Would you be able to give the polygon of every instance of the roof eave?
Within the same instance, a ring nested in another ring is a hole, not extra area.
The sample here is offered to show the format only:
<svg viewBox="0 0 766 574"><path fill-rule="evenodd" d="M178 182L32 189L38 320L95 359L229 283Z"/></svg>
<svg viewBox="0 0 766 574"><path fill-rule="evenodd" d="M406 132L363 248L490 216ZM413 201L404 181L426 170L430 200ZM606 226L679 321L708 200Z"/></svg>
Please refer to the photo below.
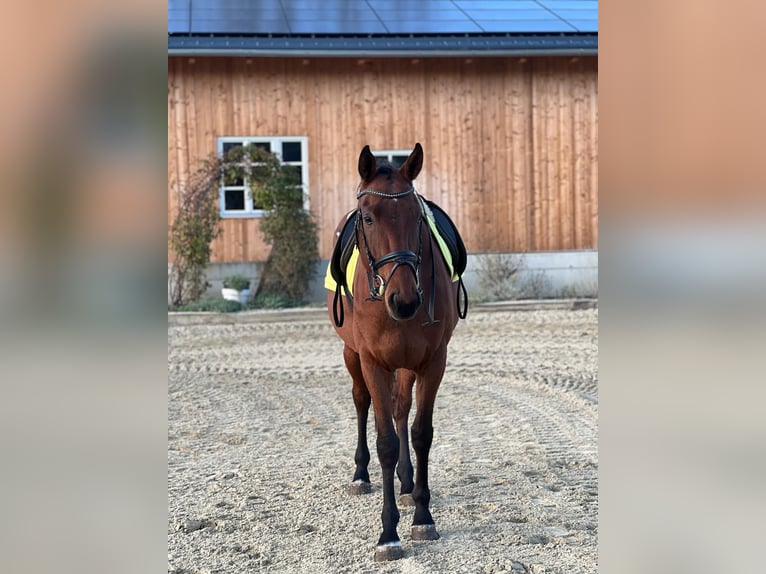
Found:
<svg viewBox="0 0 766 574"><path fill-rule="evenodd" d="M519 57L546 56L598 56L598 49L560 49L534 50L530 49L508 50L437 50L425 52L419 51L349 51L335 50L331 51L313 50L300 51L296 50L228 50L193 49L168 49L168 56L225 57L303 57L352 57L375 58L409 57L414 58L441 57L498 57L502 56Z"/></svg>
<svg viewBox="0 0 766 574"><path fill-rule="evenodd" d="M519 56L581 56L598 54L598 33L574 34L495 35L429 36L314 37L287 36L283 37L240 36L186 36L170 35L168 39L168 56L306 57L468 57Z"/></svg>

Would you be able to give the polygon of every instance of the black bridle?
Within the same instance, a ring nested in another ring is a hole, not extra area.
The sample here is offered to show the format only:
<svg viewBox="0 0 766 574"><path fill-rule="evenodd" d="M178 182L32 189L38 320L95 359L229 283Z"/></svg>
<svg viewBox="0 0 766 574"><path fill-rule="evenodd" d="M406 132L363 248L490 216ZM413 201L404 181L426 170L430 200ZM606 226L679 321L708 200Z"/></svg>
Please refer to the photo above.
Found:
<svg viewBox="0 0 766 574"><path fill-rule="evenodd" d="M380 301L385 294L386 287L399 267L403 265L409 267L415 275L416 287L422 303L423 293L420 283L420 267L422 259L422 230L424 215L422 206L418 200L420 214L418 221L418 240L417 253L409 250L402 250L391 252L382 256L376 260L370 251L365 233L361 208L357 210L356 226L362 237L362 244L370 270L367 272L370 294L369 301ZM357 194L357 201L366 194L388 199L396 199L416 193L413 186L404 191L394 194L388 194L370 189L359 190ZM433 285L432 294L428 312L428 324L436 323L433 318ZM380 273L380 268L390 263L394 264L385 280Z"/></svg>
<svg viewBox="0 0 766 574"><path fill-rule="evenodd" d="M422 252L422 212L418 219L418 253L407 250L394 251L383 256L376 260L371 254L364 229L361 207L357 213L356 226L361 235L364 251L369 265L368 278L370 293L370 300L380 300L384 295L387 284L401 265L405 265L411 269L415 275L417 288L422 298L422 292L419 281L419 270ZM395 194L386 194L373 190L360 190L357 194L357 201L366 194L391 199L397 199L414 193L415 189L411 186L408 190ZM386 280L380 275L379 269L388 263L395 263Z"/></svg>

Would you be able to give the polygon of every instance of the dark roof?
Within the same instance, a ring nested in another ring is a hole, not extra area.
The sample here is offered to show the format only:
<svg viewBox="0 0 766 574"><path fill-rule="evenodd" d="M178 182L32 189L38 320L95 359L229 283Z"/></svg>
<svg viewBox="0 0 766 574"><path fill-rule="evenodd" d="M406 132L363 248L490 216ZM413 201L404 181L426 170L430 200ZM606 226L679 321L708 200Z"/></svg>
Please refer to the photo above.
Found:
<svg viewBox="0 0 766 574"><path fill-rule="evenodd" d="M169 0L168 5L169 54L252 55L437 55L472 54L597 53L598 2L594 0L216 0Z"/></svg>

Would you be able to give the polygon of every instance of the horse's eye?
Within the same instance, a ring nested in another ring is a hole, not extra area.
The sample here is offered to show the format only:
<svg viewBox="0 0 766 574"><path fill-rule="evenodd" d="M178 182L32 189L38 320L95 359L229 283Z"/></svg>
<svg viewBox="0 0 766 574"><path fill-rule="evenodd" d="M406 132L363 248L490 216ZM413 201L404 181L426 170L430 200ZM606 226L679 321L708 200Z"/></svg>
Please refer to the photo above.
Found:
<svg viewBox="0 0 766 574"><path fill-rule="evenodd" d="M373 222L372 218L368 215L364 215L363 218L364 223L368 225L371 225Z"/></svg>

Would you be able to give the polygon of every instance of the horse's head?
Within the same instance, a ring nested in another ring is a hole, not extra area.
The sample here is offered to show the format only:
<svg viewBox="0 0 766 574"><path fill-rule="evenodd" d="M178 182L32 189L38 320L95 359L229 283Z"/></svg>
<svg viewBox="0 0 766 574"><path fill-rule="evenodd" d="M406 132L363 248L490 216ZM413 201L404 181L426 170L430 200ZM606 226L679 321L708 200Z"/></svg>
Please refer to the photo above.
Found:
<svg viewBox="0 0 766 574"><path fill-rule="evenodd" d="M369 147L365 146L361 152L358 165L361 182L357 196L359 209L357 223L359 245L365 256L360 258L366 270L372 299L383 298L389 315L395 320L407 320L413 318L421 305L423 297L419 281L424 228L421 207L412 183L422 168L423 150L418 142L413 151L399 170L386 163L378 164Z"/></svg>

